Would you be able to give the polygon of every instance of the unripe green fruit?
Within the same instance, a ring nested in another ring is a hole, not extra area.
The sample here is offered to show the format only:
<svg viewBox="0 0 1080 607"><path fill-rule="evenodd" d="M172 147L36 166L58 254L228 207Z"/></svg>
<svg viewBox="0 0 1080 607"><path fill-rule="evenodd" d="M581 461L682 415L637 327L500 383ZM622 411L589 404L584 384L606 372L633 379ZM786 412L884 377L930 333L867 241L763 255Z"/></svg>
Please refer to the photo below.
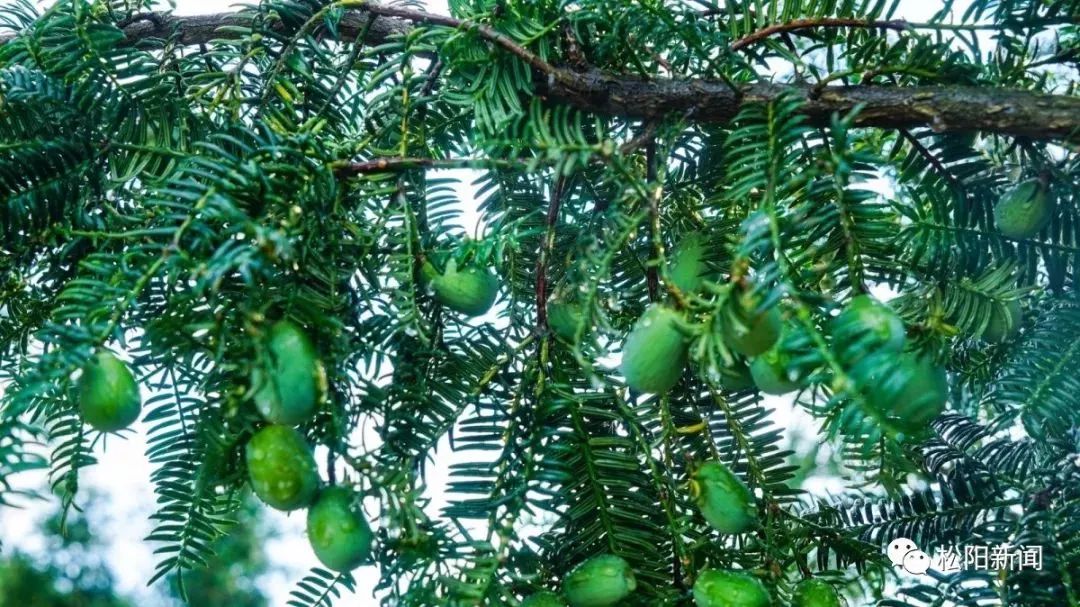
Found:
<svg viewBox="0 0 1080 607"><path fill-rule="evenodd" d="M491 272L471 265L458 271L455 260L451 259L448 263L445 272L432 278L431 284L436 299L449 308L468 316L477 316L486 313L492 306L497 296L499 285L497 278Z"/></svg>
<svg viewBox="0 0 1080 607"><path fill-rule="evenodd" d="M1007 302L1004 310L995 310L991 315L981 335L981 339L989 343L1000 343L1016 335L1019 331L1022 320L1022 310L1018 300L1011 300Z"/></svg>
<svg viewBox="0 0 1080 607"><path fill-rule="evenodd" d="M546 306L548 325L557 336L566 341L572 341L576 334L578 327L582 322L582 310L577 304L550 299Z"/></svg>
<svg viewBox="0 0 1080 607"><path fill-rule="evenodd" d="M995 223L1000 233L1007 237L1015 239L1024 239L1033 237L1047 225L1052 218L1053 206L1042 183L1036 178L1019 184L1000 199L994 210Z"/></svg>
<svg viewBox="0 0 1080 607"><path fill-rule="evenodd" d="M274 508L287 511L307 506L315 495L319 482L316 464L310 447L300 433L292 428L280 425L270 425L255 433L246 446L245 453L250 483L256 495L264 502Z"/></svg>
<svg viewBox="0 0 1080 607"><path fill-rule="evenodd" d="M633 570L625 560L615 555L605 554L590 558L579 565L568 574L563 582L563 591L572 607L607 607L616 604L634 591L637 584Z"/></svg>
<svg viewBox="0 0 1080 607"><path fill-rule="evenodd" d="M774 306L764 311L756 311L751 298L745 296L741 301L740 306L742 310L734 319L729 319L723 326L724 339L730 348L745 356L756 356L770 349L779 338L782 325L780 310Z"/></svg>
<svg viewBox="0 0 1080 607"><path fill-rule="evenodd" d="M719 380L721 387L726 390L732 392L736 392L746 390L755 386L754 382L749 366L744 362L741 361L730 367L724 367L720 369Z"/></svg>
<svg viewBox="0 0 1080 607"><path fill-rule="evenodd" d="M520 607L566 607L566 603L555 593L548 591L542 591L528 597L522 602Z"/></svg>
<svg viewBox="0 0 1080 607"><path fill-rule="evenodd" d="M770 603L770 595L761 581L749 574L736 571L709 569L701 571L692 589L696 607L767 607Z"/></svg>
<svg viewBox="0 0 1080 607"><path fill-rule="evenodd" d="M792 607L840 607L840 601L837 593L831 585L821 580L811 578L801 582L796 586L793 597Z"/></svg>
<svg viewBox="0 0 1080 607"><path fill-rule="evenodd" d="M710 461L704 463L694 472L691 485L697 506L706 520L714 529L727 534L736 534L745 532L753 528L757 522L757 514L753 495L747 487L733 472L720 462Z"/></svg>
<svg viewBox="0 0 1080 607"><path fill-rule="evenodd" d="M787 357L776 347L756 357L750 364L750 370L754 383L762 393L774 395L784 395L801 388L800 384L789 377L787 366Z"/></svg>
<svg viewBox="0 0 1080 607"><path fill-rule="evenodd" d="M87 363L83 368L79 383L79 408L83 419L94 428L103 432L111 432L125 428L137 419L141 410L141 398L137 384L128 366L106 350L100 350Z"/></svg>
<svg viewBox="0 0 1080 607"><path fill-rule="evenodd" d="M689 293L697 291L711 270L705 260L706 254L706 245L703 234L697 232L691 232L685 236L674 249L669 259L668 277L671 281L680 291Z"/></svg>
<svg viewBox="0 0 1080 607"><path fill-rule="evenodd" d="M288 321L280 321L271 326L266 344L264 364L257 364L251 371L251 384L255 391L253 397L256 407L265 419L273 423L287 425L296 425L307 421L314 413L318 395L318 382L319 364L316 351L308 337L298 326Z"/></svg>
<svg viewBox="0 0 1080 607"><path fill-rule="evenodd" d="M906 354L900 364L911 371L909 379L890 402L886 397L887 412L901 428L907 431L915 431L921 429L938 417L945 408L948 397L948 381L945 369L935 364L929 356L918 357L912 354Z"/></svg>
<svg viewBox="0 0 1080 607"><path fill-rule="evenodd" d="M902 352L906 337L906 331L903 321L891 308L868 295L860 295L855 297L831 323L833 337L843 346L856 342L869 339L873 344L887 351Z"/></svg>
<svg viewBox="0 0 1080 607"><path fill-rule="evenodd" d="M307 520L307 530L309 541L319 561L329 569L342 572L350 571L371 558L373 536L372 532L364 516L353 507L353 493L347 488L334 486L322 491L315 503L308 511Z"/></svg>
<svg viewBox="0 0 1080 607"><path fill-rule="evenodd" d="M655 304L649 307L639 319L625 341L620 369L629 388L644 393L664 393L671 389L680 379L688 358L688 346L686 338L679 328L680 317L674 310Z"/></svg>

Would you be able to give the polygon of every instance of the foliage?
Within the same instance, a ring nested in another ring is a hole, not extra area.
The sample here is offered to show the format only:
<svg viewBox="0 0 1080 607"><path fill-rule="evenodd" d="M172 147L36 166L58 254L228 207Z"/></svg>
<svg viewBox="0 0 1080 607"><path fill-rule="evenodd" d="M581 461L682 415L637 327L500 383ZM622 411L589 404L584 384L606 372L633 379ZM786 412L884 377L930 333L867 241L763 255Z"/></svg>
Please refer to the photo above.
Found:
<svg viewBox="0 0 1080 607"><path fill-rule="evenodd" d="M326 481L357 486L377 534L375 557L384 605L512 605L540 589L554 589L572 568L593 555L611 553L629 561L638 583L626 605L690 605L693 582L706 569L748 569L782 602L800 579L818 573L845 584L860 605L899 585L910 605L1080 605L1078 442L1080 171L1074 140L1059 143L953 130L855 128L858 111L810 122L806 105L832 85L967 85L1075 95L1078 8L1075 0L974 0L960 13L949 0L929 23L898 25L897 2L790 0L578 0L450 0L451 21L417 18L384 39L370 36L392 17L355 0L260 0L209 41L191 46L179 30L150 38L129 33L175 24L144 0L60 0L42 12L27 0L0 9L0 22L15 35L0 47L0 254L0 505L17 498L15 473L41 464L39 442L48 446L50 479L69 508L101 436L80 419L75 395L77 372L102 345L123 353L145 391L143 422L158 500L152 535L160 558L154 578L189 579L214 559L214 544L229 532L249 492L243 446L264 423L250 398L264 333L278 319L302 326L321 360L320 403L299 429L326 465ZM745 363L723 337L745 301L781 312L784 369L801 389L796 401L843 460L845 494L827 498L805 494L772 407L756 389L725 390L720 370ZM810 86L810 95L745 101L730 122L698 121L692 110L656 122L589 113L545 93L551 65L590 66L621 76L700 78L739 86L775 79ZM949 410L920 432L889 423L855 377L903 377L891 353L831 339L830 320L847 301L870 290L899 294L891 303L907 325L907 345L947 367L950 385ZM900 534L929 547L952 541L1043 545L1046 567L1005 577L965 572L937 578L898 578L881 547ZM627 390L610 357L653 301L678 309L691 358L674 389L655 396ZM717 535L701 517L686 485L692 470L706 459L722 461L755 493L761 526L749 534ZM501 284L494 312L469 319L434 299L423 268L491 267ZM1034 238L1011 240L994 229L994 203L1018 181L1039 177L1050 183L1055 217ZM708 243L711 272L693 293L668 278L668 252L690 232ZM327 605L355 580L316 568L293 591L291 606ZM551 295L573 301L581 318L570 337L552 338L543 312ZM427 468L453 450L447 506L436 513L424 488ZM991 318L1018 302L1024 312L1019 334L994 345L979 340ZM799 19L816 23L770 35L766 28ZM472 204L482 220L474 232L460 213ZM193 605L200 600L191 582L175 586Z"/></svg>

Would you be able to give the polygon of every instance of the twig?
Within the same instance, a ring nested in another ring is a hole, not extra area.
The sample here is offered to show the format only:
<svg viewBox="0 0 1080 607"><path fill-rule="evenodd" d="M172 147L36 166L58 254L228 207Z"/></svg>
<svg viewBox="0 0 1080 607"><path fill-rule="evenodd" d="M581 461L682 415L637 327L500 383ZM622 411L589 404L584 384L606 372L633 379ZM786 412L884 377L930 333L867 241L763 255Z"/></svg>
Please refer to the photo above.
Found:
<svg viewBox="0 0 1080 607"><path fill-rule="evenodd" d="M548 296L547 263L554 248L558 218L565 186L565 177L560 175L553 186L546 217L546 231L537 262L535 292L537 311L537 333L542 336L548 330L546 306Z"/></svg>
<svg viewBox="0 0 1080 607"><path fill-rule="evenodd" d="M733 50L739 50L763 40L775 34L783 32L790 32L821 27L832 28L852 27L857 28L882 29L890 29L900 31L911 29L910 24L902 20L869 20L854 18L814 18L812 19L799 19L784 23L776 24L765 27L736 40L729 46Z"/></svg>

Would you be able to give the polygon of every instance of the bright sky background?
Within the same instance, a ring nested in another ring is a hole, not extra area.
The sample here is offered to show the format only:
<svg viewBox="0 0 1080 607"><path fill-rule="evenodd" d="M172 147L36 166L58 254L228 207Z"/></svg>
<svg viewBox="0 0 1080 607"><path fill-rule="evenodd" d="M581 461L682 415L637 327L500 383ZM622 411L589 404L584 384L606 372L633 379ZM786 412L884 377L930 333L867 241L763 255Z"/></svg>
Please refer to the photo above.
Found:
<svg viewBox="0 0 1080 607"><path fill-rule="evenodd" d="M84 487L93 487L99 494L101 503L91 510L93 530L109 544L108 560L117 578L119 589L145 607L159 607L146 595L145 584L158 560L152 553L154 546L142 541L152 529L148 516L154 509L155 497L149 479L151 468L145 456L145 427L138 422L126 438L110 437L104 450L99 444L99 464L84 470L81 480ZM279 535L266 546L268 557L281 569L261 582L273 606L285 605L291 587L317 562L304 536L304 515L302 511L290 515L266 508L266 518L279 529ZM31 507L20 510L0 508L0 529L6 549L14 548L31 552L41 552L43 539L36 531L44 509ZM773 399L772 404L778 408L776 421L794 435L813 441L817 426L786 399ZM436 515L446 501L442 496L448 467L455 459L442 457L428 468L428 488L432 501L430 512ZM359 583L358 597L339 601L338 605L369 605L378 574L372 566L353 572ZM903 0L898 16L911 21L925 21L941 6L940 2L921 0ZM209 0L176 0L177 14L201 14L231 10L232 3ZM466 207L463 220L469 234L477 216L471 188L463 184L460 195ZM819 491L836 491L841 485L820 478L813 488ZM430 12L447 14L446 0L428 0ZM23 486L45 486L44 474L36 478L23 477ZM474 175L467 171L449 172L468 185ZM961 0L956 9L958 15L969 3ZM445 442L438 450L443 454L450 452ZM988 35L981 41L990 49ZM890 294L882 292L878 295L886 300ZM10 0L0 0L1 6Z"/></svg>

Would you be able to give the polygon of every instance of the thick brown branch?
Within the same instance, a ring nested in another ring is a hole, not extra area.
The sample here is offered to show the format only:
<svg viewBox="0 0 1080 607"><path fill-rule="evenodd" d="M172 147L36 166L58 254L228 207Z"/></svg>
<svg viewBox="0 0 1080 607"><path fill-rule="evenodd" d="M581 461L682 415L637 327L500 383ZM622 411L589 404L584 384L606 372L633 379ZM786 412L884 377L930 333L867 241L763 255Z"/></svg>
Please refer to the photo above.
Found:
<svg viewBox="0 0 1080 607"><path fill-rule="evenodd" d="M1009 89L935 86L909 87L875 86L829 86L815 97L810 86L772 83L752 84L738 91L721 82L697 79L646 78L589 71L576 71L554 66L498 31L482 24L406 9L372 4L346 12L339 27L343 37L359 35L372 15L379 16L367 34L371 43L408 30L415 23L468 30L524 60L544 76L536 84L539 93L590 112L655 121L677 111L698 122L726 123L732 119L746 103L767 102L786 94L800 97L804 102L803 112L811 125L827 125L833 113L844 113L862 107L855 124L868 127L907 128L928 126L941 131L984 131L1031 138L1080 140L1080 97L1047 95ZM123 29L130 40L165 37L174 31L182 44L201 44L216 38L235 38L244 35L241 28L251 26L252 14L239 13L195 16L158 15L133 21ZM11 40L11 36L0 37L0 44Z"/></svg>
<svg viewBox="0 0 1080 607"><path fill-rule="evenodd" d="M901 31L909 29L907 22L900 20L886 20L868 21L864 19L848 18L817 18L815 19L799 19L784 23L776 24L762 28L734 41L731 45L731 50L738 50L767 38L777 33L788 32L821 27L830 28L852 27L859 28L890 29Z"/></svg>

